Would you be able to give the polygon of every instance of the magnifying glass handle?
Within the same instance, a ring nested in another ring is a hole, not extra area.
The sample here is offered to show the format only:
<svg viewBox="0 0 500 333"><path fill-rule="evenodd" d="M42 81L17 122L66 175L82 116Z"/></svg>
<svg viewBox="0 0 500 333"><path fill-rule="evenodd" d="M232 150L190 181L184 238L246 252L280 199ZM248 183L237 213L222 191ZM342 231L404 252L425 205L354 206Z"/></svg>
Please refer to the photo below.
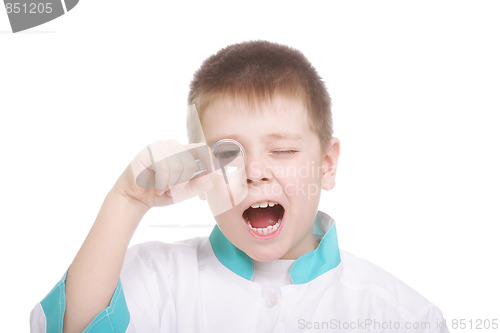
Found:
<svg viewBox="0 0 500 333"><path fill-rule="evenodd" d="M207 171L209 171L210 170L206 168L203 163L200 159L196 159L195 161L197 165L197 171L194 172L190 179L192 179L201 174Z"/></svg>
<svg viewBox="0 0 500 333"><path fill-rule="evenodd" d="M231 189L229 183L225 168L225 165L220 165L220 163L218 163L224 178L224 180L226 184L226 188L229 195L231 201L232 207L235 207L235 204ZM202 160L196 159L195 162L197 163L198 169L198 170L194 172L190 179L192 179L201 174L207 171L208 171L203 164ZM215 168L211 168L212 170Z"/></svg>

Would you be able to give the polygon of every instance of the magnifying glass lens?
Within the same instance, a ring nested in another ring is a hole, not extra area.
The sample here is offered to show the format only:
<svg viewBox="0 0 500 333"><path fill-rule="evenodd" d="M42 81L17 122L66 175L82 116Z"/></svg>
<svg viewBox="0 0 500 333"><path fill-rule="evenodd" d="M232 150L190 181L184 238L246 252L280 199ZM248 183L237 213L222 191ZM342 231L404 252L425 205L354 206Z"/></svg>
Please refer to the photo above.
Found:
<svg viewBox="0 0 500 333"><path fill-rule="evenodd" d="M214 144L212 148L213 156L215 157L216 169L220 174L220 170L224 168L225 172L229 175L233 175L241 171L244 167L244 152L243 148L240 144L233 140L229 139L225 139L219 141Z"/></svg>

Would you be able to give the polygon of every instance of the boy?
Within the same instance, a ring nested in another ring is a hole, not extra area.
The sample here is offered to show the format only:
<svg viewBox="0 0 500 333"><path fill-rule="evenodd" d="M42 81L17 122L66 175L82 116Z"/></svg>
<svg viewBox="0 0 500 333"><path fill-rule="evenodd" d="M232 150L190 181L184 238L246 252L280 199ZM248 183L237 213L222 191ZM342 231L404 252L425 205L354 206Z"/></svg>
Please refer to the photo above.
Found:
<svg viewBox="0 0 500 333"><path fill-rule="evenodd" d="M199 116L199 124L192 118L188 129L191 142L204 142L211 147L213 156L195 153L204 144L186 147L173 142L160 142L145 148L127 168L108 194L88 236L63 279L33 311L31 318L32 332L109 332L290 332L334 330L360 332L398 331L419 332L447 332L439 310L400 281L378 268L338 249L335 224L329 216L317 211L321 189L328 190L334 187L339 148L339 141L333 137L329 95L321 79L306 58L296 50L269 42L257 41L228 46L206 60L193 79L188 103L195 106L194 119ZM167 205L197 195L206 197L217 223L209 238L199 238L172 245L157 242L142 244L127 250L128 244L142 217L151 207ZM221 142L236 148L217 153ZM209 171L193 177L201 163ZM237 163L244 163L244 173L238 168ZM221 161L227 159L227 169ZM192 154L181 154L189 149Z"/></svg>

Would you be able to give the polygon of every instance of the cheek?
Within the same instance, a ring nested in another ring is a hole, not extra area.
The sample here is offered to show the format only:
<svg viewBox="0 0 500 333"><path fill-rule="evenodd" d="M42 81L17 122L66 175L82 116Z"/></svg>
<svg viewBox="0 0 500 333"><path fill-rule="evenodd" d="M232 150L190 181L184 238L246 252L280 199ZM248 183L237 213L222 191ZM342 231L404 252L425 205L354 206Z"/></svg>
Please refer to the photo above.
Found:
<svg viewBox="0 0 500 333"><path fill-rule="evenodd" d="M217 224L221 231L230 242L239 248L243 250L244 249L240 246L244 246L244 241L248 235L246 228L236 226L243 226L243 223L241 217L233 211L229 211L220 215L215 218Z"/></svg>
<svg viewBox="0 0 500 333"><path fill-rule="evenodd" d="M283 186L285 194L289 197L294 197L299 198L302 200L310 200L315 197L319 196L321 189L321 183L314 178L292 178L287 181Z"/></svg>
<svg viewBox="0 0 500 333"><path fill-rule="evenodd" d="M227 183L223 176L216 173L212 173L211 178L213 187L206 193L206 197L213 215L216 216L223 214L231 210L245 199L248 193L248 188L246 182L246 175L243 171L235 175L227 175Z"/></svg>
<svg viewBox="0 0 500 333"><path fill-rule="evenodd" d="M234 240L233 237L237 232L239 228L234 228L234 226L238 224L241 220L241 216L236 213L236 209L232 209L216 216L215 219L217 224L223 233L232 241Z"/></svg>
<svg viewBox="0 0 500 333"><path fill-rule="evenodd" d="M308 200L319 195L321 190L321 169L315 161L306 161L296 165L287 167L287 172L282 175L279 179L287 196L299 197Z"/></svg>

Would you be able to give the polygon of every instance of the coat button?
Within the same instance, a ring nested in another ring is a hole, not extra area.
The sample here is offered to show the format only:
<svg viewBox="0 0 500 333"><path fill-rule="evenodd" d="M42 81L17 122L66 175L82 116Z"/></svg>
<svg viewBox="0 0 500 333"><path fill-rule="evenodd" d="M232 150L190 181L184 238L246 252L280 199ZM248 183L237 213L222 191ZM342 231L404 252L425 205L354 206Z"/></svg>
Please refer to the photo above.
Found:
<svg viewBox="0 0 500 333"><path fill-rule="evenodd" d="M272 294L267 298L267 302L266 303L269 308L276 306L276 305L278 302L278 296L276 294Z"/></svg>

